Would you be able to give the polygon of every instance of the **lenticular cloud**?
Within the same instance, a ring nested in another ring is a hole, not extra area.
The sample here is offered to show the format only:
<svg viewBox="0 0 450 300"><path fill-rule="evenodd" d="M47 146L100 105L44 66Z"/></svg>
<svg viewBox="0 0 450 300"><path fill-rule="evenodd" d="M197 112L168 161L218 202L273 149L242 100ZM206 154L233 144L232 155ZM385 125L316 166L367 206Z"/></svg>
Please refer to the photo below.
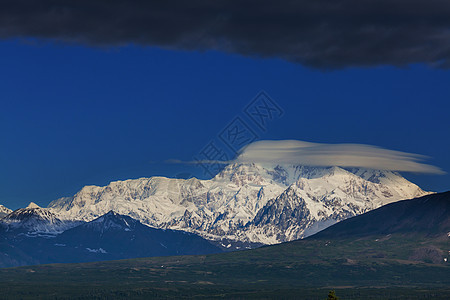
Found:
<svg viewBox="0 0 450 300"><path fill-rule="evenodd" d="M361 144L333 144L313 143L295 140L264 140L252 143L241 149L240 153L236 159L236 162L274 163L281 164L290 164L310 166L329 166L356 167L385 170L437 174L445 173L438 167L420 162L428 158L421 155L385 149L376 146Z"/></svg>

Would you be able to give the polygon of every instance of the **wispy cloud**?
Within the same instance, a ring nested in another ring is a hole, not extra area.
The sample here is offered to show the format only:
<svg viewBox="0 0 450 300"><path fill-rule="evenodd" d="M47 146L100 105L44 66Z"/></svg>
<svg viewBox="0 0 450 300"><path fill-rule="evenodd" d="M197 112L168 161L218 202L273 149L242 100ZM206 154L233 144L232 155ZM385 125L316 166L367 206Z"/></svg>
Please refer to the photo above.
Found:
<svg viewBox="0 0 450 300"><path fill-rule="evenodd" d="M433 66L448 67L450 63L450 2L446 0L378 0L366 1L344 0L255 1L247 0L234 1L224 0L167 0L163 1L103 0L90 1L54 0L29 1L23 0L5 0L0 2L0 38L40 38L99 46L112 46L134 44L186 50L217 50L259 57L276 57L318 68L339 68L355 66L394 65L398 66L413 63L425 63Z"/></svg>
<svg viewBox="0 0 450 300"><path fill-rule="evenodd" d="M176 159L167 159L169 160L165 160L164 163L173 164L187 164L185 165L194 164L228 164L236 162L235 160L226 161L218 160L200 160L184 161Z"/></svg>
<svg viewBox="0 0 450 300"><path fill-rule="evenodd" d="M236 159L229 161L191 161L167 160L166 163L199 164L261 163L264 164L279 164L313 166L332 166L351 167L419 173L440 174L446 173L438 167L422 162L428 158L422 155L392 150L386 149L372 145L358 144L334 144L314 143L296 140L262 140L250 144L240 150Z"/></svg>
<svg viewBox="0 0 450 300"><path fill-rule="evenodd" d="M277 141L269 140L264 140L250 144L242 149L235 161L238 162L275 163L280 164L290 164L310 166L332 166L353 167L410 172L440 174L445 174L440 168L422 162L428 157L421 155L385 149L376 146L361 144L333 144L313 143L295 140L281 140Z"/></svg>

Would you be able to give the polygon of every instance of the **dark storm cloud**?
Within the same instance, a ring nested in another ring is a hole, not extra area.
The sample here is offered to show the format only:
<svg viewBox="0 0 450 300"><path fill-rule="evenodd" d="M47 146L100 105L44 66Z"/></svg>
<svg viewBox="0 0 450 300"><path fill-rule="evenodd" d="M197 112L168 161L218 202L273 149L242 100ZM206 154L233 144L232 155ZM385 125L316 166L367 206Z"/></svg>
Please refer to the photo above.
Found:
<svg viewBox="0 0 450 300"><path fill-rule="evenodd" d="M0 2L0 38L34 37L99 46L116 46L130 43L176 49L199 50L211 49L260 57L276 57L314 67L327 69L354 66L370 66L384 64L401 66L413 63L424 63L439 67L448 67L450 63L450 0L355 0L351 1L325 0L291 1L234 1L213 0L205 1L167 0L163 1L65 0L45 0L39 1L9 0Z"/></svg>

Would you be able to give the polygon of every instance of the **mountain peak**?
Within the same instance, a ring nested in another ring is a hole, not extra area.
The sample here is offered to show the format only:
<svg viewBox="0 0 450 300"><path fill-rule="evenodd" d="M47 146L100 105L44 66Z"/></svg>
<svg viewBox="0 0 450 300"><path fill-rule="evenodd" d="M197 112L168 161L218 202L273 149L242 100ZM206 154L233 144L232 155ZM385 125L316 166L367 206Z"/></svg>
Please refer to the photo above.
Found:
<svg viewBox="0 0 450 300"><path fill-rule="evenodd" d="M119 216L121 215L117 213L113 210L111 210L102 216L107 217L112 217Z"/></svg>
<svg viewBox="0 0 450 300"><path fill-rule="evenodd" d="M33 202L30 202L26 208L29 209L33 209L42 208Z"/></svg>
<svg viewBox="0 0 450 300"><path fill-rule="evenodd" d="M137 221L131 217L119 214L112 210L109 211L109 212L83 225L84 226L90 227L97 231L104 231L113 229L117 230L132 231L136 226Z"/></svg>

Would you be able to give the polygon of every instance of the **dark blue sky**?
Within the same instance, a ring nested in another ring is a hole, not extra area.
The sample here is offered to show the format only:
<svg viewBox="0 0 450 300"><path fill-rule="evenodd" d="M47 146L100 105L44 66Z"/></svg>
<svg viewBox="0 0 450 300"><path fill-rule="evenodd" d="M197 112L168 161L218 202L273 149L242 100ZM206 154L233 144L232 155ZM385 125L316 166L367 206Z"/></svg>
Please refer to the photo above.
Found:
<svg viewBox="0 0 450 300"><path fill-rule="evenodd" d="M449 150L450 71L418 65L402 68L383 66L367 68L350 68L326 72L308 68L279 59L260 59L219 52L173 51L149 47L131 46L117 48L99 48L29 41L3 40L0 44L0 140L0 204L15 209L32 201L44 206L58 197L73 195L86 184L104 185L115 180L162 175L171 177L183 172L191 172L200 177L205 177L201 169L178 164L160 163L168 159L190 160L236 116L241 116L243 109L260 90L264 90L284 109L284 115L268 125L266 132L258 132L259 139L297 139L306 141L328 143L361 143L430 156L428 162L450 172ZM426 190L441 191L449 190L450 175L427 175L404 173L406 177Z"/></svg>

